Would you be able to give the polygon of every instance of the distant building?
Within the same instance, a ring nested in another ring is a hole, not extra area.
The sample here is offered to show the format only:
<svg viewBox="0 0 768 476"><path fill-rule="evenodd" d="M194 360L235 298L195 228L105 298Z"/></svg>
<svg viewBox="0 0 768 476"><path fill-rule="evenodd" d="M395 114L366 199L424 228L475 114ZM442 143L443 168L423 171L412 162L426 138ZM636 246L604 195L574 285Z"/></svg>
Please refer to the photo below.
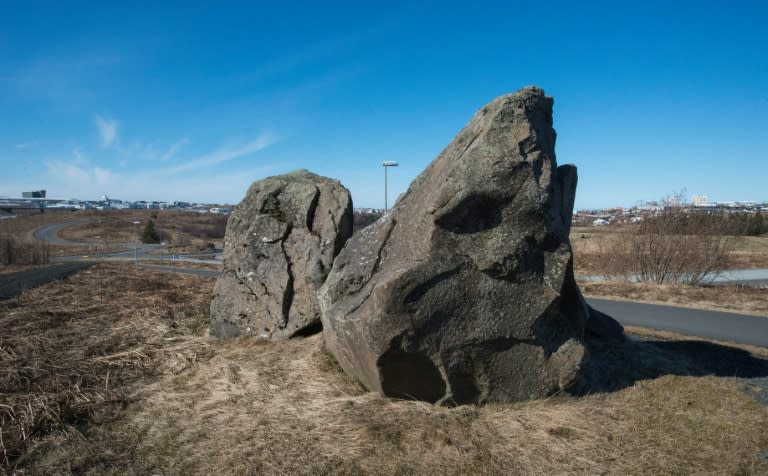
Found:
<svg viewBox="0 0 768 476"><path fill-rule="evenodd" d="M692 204L695 206L706 206L708 203L708 197L705 195L693 195L691 199Z"/></svg>
<svg viewBox="0 0 768 476"><path fill-rule="evenodd" d="M37 190L39 191L23 192L22 193L22 198L46 198L46 190Z"/></svg>

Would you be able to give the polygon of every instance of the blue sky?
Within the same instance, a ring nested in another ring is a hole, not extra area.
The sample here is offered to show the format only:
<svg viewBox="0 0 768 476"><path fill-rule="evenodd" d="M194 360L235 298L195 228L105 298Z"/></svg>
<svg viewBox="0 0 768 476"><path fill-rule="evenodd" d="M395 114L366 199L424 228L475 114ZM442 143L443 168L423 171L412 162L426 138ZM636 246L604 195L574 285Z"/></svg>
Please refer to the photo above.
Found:
<svg viewBox="0 0 768 476"><path fill-rule="evenodd" d="M301 168L339 179L351 190L356 207L383 207L383 160L398 160L402 166L390 171L390 203L451 140L477 109L497 96L534 83L554 97L558 163L576 163L580 176L576 208L636 204L682 190L714 200L768 200L768 7L766 2L584 2L341 2L212 2L208 4L151 2L1 2L0 17L0 196L17 196L24 190L46 188L52 197L94 199L104 194L125 199L239 202L251 181Z"/></svg>

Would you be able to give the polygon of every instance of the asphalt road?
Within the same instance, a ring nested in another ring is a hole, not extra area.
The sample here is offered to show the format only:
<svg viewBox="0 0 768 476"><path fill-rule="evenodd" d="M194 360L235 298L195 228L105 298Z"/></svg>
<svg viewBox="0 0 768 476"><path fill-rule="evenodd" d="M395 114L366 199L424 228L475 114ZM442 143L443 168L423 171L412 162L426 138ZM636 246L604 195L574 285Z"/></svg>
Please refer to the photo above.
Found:
<svg viewBox="0 0 768 476"><path fill-rule="evenodd" d="M48 243L52 245L67 246L88 246L88 243L73 242L59 238L58 231L63 228L73 225L87 222L91 220L87 218L81 218L79 219L73 220L62 223L54 224L45 226L33 232L33 236L37 239Z"/></svg>
<svg viewBox="0 0 768 476"><path fill-rule="evenodd" d="M587 298L588 303L597 309L613 317L624 325L628 325L656 329L690 336L694 336L737 343L768 347L768 317L758 317L733 313L710 311L667 306L592 298Z"/></svg>
<svg viewBox="0 0 768 476"><path fill-rule="evenodd" d="M75 262L77 263L67 263L49 266L44 268L33 269L14 273L0 274L0 299L7 299L14 296L24 290L34 288L51 281L58 279L63 279L89 266L89 263Z"/></svg>

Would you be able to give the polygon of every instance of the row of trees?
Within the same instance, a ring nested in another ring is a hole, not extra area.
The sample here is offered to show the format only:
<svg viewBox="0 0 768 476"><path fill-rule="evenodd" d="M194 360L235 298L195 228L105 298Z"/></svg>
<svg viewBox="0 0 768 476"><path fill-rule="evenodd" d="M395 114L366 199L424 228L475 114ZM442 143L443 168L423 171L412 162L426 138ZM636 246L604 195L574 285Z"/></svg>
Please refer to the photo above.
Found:
<svg viewBox="0 0 768 476"><path fill-rule="evenodd" d="M768 220L760 213L751 214L743 213L738 213L736 214L728 215L729 219L732 223L731 227L739 234L750 236L759 236L768 232Z"/></svg>

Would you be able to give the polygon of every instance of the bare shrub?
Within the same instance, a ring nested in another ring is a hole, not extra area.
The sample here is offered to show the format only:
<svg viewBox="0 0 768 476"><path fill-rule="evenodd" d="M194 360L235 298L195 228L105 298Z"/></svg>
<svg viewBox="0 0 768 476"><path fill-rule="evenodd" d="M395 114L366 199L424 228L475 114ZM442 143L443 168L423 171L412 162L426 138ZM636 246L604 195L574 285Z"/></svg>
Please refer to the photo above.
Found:
<svg viewBox="0 0 768 476"><path fill-rule="evenodd" d="M226 229L227 220L227 216L214 216L209 218L202 223L186 223L181 225L180 230L183 233L195 237L203 239L220 239L224 237Z"/></svg>
<svg viewBox="0 0 768 476"><path fill-rule="evenodd" d="M10 236L0 237L0 265L6 266L20 264L27 265L48 264L50 255L50 246L46 243L35 241L20 240Z"/></svg>
<svg viewBox="0 0 768 476"><path fill-rule="evenodd" d="M674 282L690 284L698 284L722 271L727 263L727 257L735 243L733 223L724 216L717 214L691 214L682 209L670 208L656 216L648 218L636 226L622 230L605 239L599 246L598 255L602 274L611 278L656 283Z"/></svg>
<svg viewBox="0 0 768 476"><path fill-rule="evenodd" d="M376 212L355 212L353 215L353 233L356 233L366 227L378 220L383 214L383 212L378 211Z"/></svg>

